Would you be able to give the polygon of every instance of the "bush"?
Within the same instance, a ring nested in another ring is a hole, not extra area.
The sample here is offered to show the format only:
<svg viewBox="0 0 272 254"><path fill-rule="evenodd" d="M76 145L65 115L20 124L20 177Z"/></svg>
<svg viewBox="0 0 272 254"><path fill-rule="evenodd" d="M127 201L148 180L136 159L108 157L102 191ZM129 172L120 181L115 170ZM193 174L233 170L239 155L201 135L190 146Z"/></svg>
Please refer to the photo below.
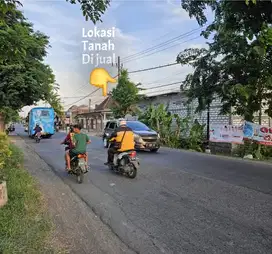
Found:
<svg viewBox="0 0 272 254"><path fill-rule="evenodd" d="M233 155L236 156L243 158L245 156L251 154L255 159L264 160L271 159L272 157L272 146L269 146L261 145L254 141L250 140L245 140L244 143L245 144L239 145L234 149L233 150Z"/></svg>
<svg viewBox="0 0 272 254"><path fill-rule="evenodd" d="M23 162L23 155L19 148L11 144L9 149L12 151L12 155L6 160L5 165L2 170L6 178L9 198L8 203L0 209L0 253L55 253L50 244L49 239L52 225L46 213L41 194L37 187L36 183L33 179L22 166Z"/></svg>
<svg viewBox="0 0 272 254"><path fill-rule="evenodd" d="M4 133L0 132L0 181L3 177L3 173L2 171L4 166L7 159L7 158L11 156L11 151L9 145L9 141L7 135Z"/></svg>
<svg viewBox="0 0 272 254"><path fill-rule="evenodd" d="M143 122L151 128L157 131L160 135L162 144L172 148L178 148L189 149L195 151L202 152L204 151L203 142L203 134L205 126L198 123L194 123L191 127L190 124L190 120L188 117L182 118L176 114L171 114L166 107L162 103L157 107L151 106L145 111L140 115L139 120Z"/></svg>

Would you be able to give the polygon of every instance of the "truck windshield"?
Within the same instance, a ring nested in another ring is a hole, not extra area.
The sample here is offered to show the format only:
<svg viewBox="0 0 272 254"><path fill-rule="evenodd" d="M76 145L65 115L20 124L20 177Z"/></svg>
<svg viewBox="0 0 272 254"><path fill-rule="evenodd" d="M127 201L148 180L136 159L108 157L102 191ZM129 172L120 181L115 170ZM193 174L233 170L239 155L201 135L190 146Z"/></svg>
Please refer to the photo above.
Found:
<svg viewBox="0 0 272 254"><path fill-rule="evenodd" d="M132 130L137 131L150 131L150 128L148 127L144 124L138 121L127 121L127 126L131 128Z"/></svg>

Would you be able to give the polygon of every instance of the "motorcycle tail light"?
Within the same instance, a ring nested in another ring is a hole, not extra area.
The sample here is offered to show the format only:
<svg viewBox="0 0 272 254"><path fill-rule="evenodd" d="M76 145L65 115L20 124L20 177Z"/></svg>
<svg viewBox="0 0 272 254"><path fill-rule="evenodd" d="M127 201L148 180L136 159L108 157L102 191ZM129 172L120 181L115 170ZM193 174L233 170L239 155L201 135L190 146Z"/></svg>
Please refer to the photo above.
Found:
<svg viewBox="0 0 272 254"><path fill-rule="evenodd" d="M130 153L130 157L133 158L137 157L136 156L136 152L134 151Z"/></svg>

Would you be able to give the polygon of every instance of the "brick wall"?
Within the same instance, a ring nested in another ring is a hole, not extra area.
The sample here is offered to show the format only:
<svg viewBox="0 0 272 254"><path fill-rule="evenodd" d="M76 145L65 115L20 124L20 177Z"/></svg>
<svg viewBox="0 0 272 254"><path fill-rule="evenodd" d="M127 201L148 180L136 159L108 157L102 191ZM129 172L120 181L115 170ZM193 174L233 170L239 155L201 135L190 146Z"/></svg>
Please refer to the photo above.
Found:
<svg viewBox="0 0 272 254"><path fill-rule="evenodd" d="M200 113L195 114L195 110L198 104L197 100L193 101L190 105L186 105L187 100L185 96L179 93L173 93L168 95L162 95L154 97L149 98L139 103L139 108L143 109L149 106L147 105L153 104L154 106L158 105L162 103L166 106L168 106L169 112L177 114L182 117L191 116L193 120L196 119L198 120L200 124L207 124L207 112L206 110ZM220 109L221 103L220 99L215 99L212 103L210 107L210 124L230 124L239 125L243 121L242 117L235 115L230 116L228 115L220 115ZM268 117L268 115L263 113L262 118L262 125L268 126L272 126L272 119ZM258 124L258 114L256 112L254 122ZM265 111L265 108L262 110Z"/></svg>
<svg viewBox="0 0 272 254"><path fill-rule="evenodd" d="M179 93L174 93L167 95L162 95L146 99L139 104L139 108L143 109L147 108L151 103L155 106L162 104L168 106L168 110L172 113L177 114L183 118L187 116L190 116L193 122L196 118L200 124L207 124L207 112L206 110L200 113L195 114L195 110L198 104L197 100L193 101L190 105L186 104L187 100L185 96ZM231 124L238 125L242 123L243 119L242 117L233 115L232 116L226 115L220 115L220 109L221 103L219 99L215 99L212 103L210 107L210 124ZM210 142L210 148L212 154L219 154L230 155L232 151L232 144L224 143L214 143ZM268 126L272 126L272 120L266 114L262 114L262 125ZM258 112L255 116L254 122L258 124Z"/></svg>
<svg viewBox="0 0 272 254"><path fill-rule="evenodd" d="M141 109L144 109L148 107L148 105L152 104L156 106L160 104L165 104L163 105L168 106L168 110L172 113L177 114L183 118L189 116L190 116L193 121L196 119L198 120L200 124L207 124L207 112L206 110L200 113L195 113L195 110L198 104L197 100L193 101L190 105L186 104L187 98L181 94L177 93L175 93L168 95L163 95L146 99L138 104ZM220 115L220 100L214 100L210 108L210 123L219 124L229 124L231 119L230 116L224 115Z"/></svg>

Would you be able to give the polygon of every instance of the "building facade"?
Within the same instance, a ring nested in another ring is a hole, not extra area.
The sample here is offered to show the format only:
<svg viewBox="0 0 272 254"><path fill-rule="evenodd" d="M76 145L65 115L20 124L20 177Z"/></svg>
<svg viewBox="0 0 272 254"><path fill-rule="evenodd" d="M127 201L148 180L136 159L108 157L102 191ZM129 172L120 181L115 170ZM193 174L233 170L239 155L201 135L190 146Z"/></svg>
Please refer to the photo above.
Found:
<svg viewBox="0 0 272 254"><path fill-rule="evenodd" d="M112 118L112 113L110 109L111 106L113 102L111 97L109 96L108 96L100 104L95 106L95 109L91 109L86 112L78 112L76 116L76 122L82 124L83 128L88 130L91 131L101 132L104 128L105 125L108 120Z"/></svg>
<svg viewBox="0 0 272 254"><path fill-rule="evenodd" d="M181 118L190 117L193 122L196 118L200 124L207 124L207 112L206 110L199 113L195 113L198 103L196 100L188 105L187 98L180 93L176 92L157 96L148 97L139 103L139 108L143 110L150 105L157 106L160 104L164 104L172 114L178 114ZM210 124L231 124L231 117L227 115L220 115L220 100L214 100L210 107Z"/></svg>
<svg viewBox="0 0 272 254"><path fill-rule="evenodd" d="M198 101L196 100L189 104L187 102L187 97L183 94L179 92L169 92L171 93L161 95L153 96L148 96L143 100L139 104L139 108L143 110L150 105L157 106L163 103L168 109L168 111L174 114L178 114L182 118L186 117L190 117L193 122L196 118L200 124L207 124L207 110L203 111L199 113L194 113L198 105ZM221 103L220 99L215 99L210 106L210 124L221 124L226 125L231 124L238 125L242 123L243 119L241 116L231 115L233 114L227 115L223 115L220 113L221 109ZM270 117L266 114L262 114L261 121L262 119L262 125L267 126L272 126L272 121ZM258 113L256 113L254 122L258 124L258 117L259 119ZM262 110L265 111L265 109Z"/></svg>

